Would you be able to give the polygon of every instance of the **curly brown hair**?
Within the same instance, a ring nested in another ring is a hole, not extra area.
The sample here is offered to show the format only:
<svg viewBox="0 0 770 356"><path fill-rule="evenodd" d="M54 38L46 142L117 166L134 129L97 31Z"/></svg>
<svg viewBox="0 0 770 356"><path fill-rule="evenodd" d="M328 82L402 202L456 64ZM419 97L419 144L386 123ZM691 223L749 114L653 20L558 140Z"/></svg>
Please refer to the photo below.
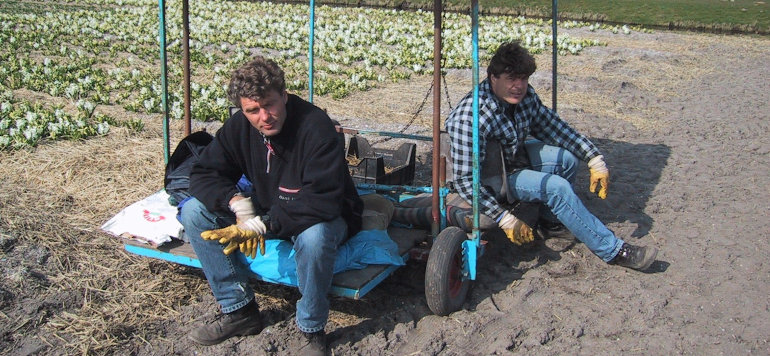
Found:
<svg viewBox="0 0 770 356"><path fill-rule="evenodd" d="M282 93L285 89L285 81L284 72L275 61L261 56L257 56L250 61L232 72L230 82L228 86L227 94L230 101L237 107L241 107L240 99L245 97L257 101L266 96L269 92L274 90Z"/></svg>
<svg viewBox="0 0 770 356"><path fill-rule="evenodd" d="M537 68L534 57L530 54L526 48L522 47L518 41L506 42L500 45L493 56L487 69L487 73L488 77L493 75L498 78L501 74L506 74L515 77L528 77L534 73Z"/></svg>

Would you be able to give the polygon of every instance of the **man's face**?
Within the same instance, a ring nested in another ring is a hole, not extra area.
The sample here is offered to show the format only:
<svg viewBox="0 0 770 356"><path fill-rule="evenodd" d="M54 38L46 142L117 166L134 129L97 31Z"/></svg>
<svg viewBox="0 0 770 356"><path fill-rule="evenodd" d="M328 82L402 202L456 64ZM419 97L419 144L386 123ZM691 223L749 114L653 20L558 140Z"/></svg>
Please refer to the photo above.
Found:
<svg viewBox="0 0 770 356"><path fill-rule="evenodd" d="M494 94L501 99L510 104L517 104L521 102L527 93L529 76L518 76L507 74L501 74L500 76L490 75L490 85Z"/></svg>
<svg viewBox="0 0 770 356"><path fill-rule="evenodd" d="M241 108L248 121L258 130L264 135L268 137L276 135L281 131L286 119L286 104L288 96L286 91L279 92L272 89L267 96L257 101L244 97L240 98Z"/></svg>

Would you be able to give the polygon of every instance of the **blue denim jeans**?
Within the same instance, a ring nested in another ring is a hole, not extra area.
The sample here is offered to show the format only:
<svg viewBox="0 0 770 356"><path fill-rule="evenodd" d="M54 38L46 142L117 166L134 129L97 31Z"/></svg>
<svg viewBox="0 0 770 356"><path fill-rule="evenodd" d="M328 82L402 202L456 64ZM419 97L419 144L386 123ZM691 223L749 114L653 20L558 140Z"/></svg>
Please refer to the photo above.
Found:
<svg viewBox="0 0 770 356"><path fill-rule="evenodd" d="M597 218L589 212L572 188L578 168L579 160L570 152L562 148L548 145L536 140L528 140L525 145L532 167L508 175L508 183L513 193L514 198L521 201L542 203L545 209L541 212L541 217L553 221L558 220L568 229L595 254L607 263L616 256L623 242Z"/></svg>
<svg viewBox="0 0 770 356"><path fill-rule="evenodd" d="M342 217L313 225L293 238L299 290L303 297L297 302L296 322L301 332L314 332L323 330L328 320L329 308L328 292L331 288L334 264L338 247L347 235L347 226ZM221 308L223 313L229 313L246 305L254 298L254 294L248 283L248 279L251 274L249 267L237 255L239 251L228 256L223 253L224 246L215 241L203 240L200 236L201 232L224 227L233 222L232 217L219 215L211 212L196 198L187 201L182 207L181 220L188 238L197 256L214 295Z"/></svg>

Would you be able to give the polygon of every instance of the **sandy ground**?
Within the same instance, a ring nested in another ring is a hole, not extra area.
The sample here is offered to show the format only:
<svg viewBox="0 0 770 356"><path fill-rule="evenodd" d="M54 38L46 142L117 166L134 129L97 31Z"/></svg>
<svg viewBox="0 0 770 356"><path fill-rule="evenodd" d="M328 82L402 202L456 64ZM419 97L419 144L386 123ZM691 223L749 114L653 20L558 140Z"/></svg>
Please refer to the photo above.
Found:
<svg viewBox="0 0 770 356"><path fill-rule="evenodd" d="M425 264L411 263L383 282L362 300L333 299L331 320L326 329L335 355L618 354L686 354L701 355L770 354L770 241L770 135L770 39L764 38L656 32L626 36L593 33L609 44L559 59L558 110L562 117L594 140L603 151L610 169L612 183L607 201L589 195L586 169L581 170L575 189L589 209L620 236L638 244L658 246L660 253L650 272L642 273L604 264L583 245L569 238L541 240L519 248L493 234L463 309L446 317L433 316L426 304L423 287ZM150 125L139 137L119 133L82 143L52 143L30 151L0 153L3 167L0 196L0 353L15 355L40 354L205 355L290 354L296 350L298 337L292 319L298 294L294 289L254 282L267 328L257 336L235 338L213 347L199 347L186 340L186 332L214 318L218 310L201 273L194 269L135 257L121 251L120 242L100 232L98 227L118 210L160 188L162 180L159 127ZM348 127L391 128L392 122L409 120L431 80L417 78L413 82L355 95L340 103L316 99ZM538 56L539 72L530 80L547 104L551 103L550 56ZM450 72L447 77L453 104L469 89L467 72ZM430 107L407 132L425 133ZM420 164L427 163L428 152L421 152Z"/></svg>

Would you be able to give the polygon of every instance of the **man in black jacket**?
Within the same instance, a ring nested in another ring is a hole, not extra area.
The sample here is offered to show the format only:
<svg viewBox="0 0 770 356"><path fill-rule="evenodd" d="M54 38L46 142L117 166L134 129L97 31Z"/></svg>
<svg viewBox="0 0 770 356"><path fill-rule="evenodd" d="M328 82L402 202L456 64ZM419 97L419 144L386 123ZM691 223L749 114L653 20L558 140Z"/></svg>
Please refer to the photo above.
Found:
<svg viewBox="0 0 770 356"><path fill-rule="evenodd" d="M184 204L181 212L182 222L223 314L217 321L192 331L188 337L203 345L217 344L233 336L257 334L262 330L262 324L252 290L248 284L248 268L232 252L238 250L255 258L257 248L263 254L265 235L293 241L294 245L298 284L302 297L297 303L296 324L305 336L308 352L323 353L326 348L324 328L327 322L329 310L328 293L331 287L337 247L360 229L362 204L349 173L340 142L331 120L324 111L299 97L286 92L284 73L274 61L260 56L234 71L228 89L228 95L233 104L241 109L226 122L203 152L190 177L190 193L194 198ZM236 189L236 183L243 174L254 186L253 194L245 196Z"/></svg>

